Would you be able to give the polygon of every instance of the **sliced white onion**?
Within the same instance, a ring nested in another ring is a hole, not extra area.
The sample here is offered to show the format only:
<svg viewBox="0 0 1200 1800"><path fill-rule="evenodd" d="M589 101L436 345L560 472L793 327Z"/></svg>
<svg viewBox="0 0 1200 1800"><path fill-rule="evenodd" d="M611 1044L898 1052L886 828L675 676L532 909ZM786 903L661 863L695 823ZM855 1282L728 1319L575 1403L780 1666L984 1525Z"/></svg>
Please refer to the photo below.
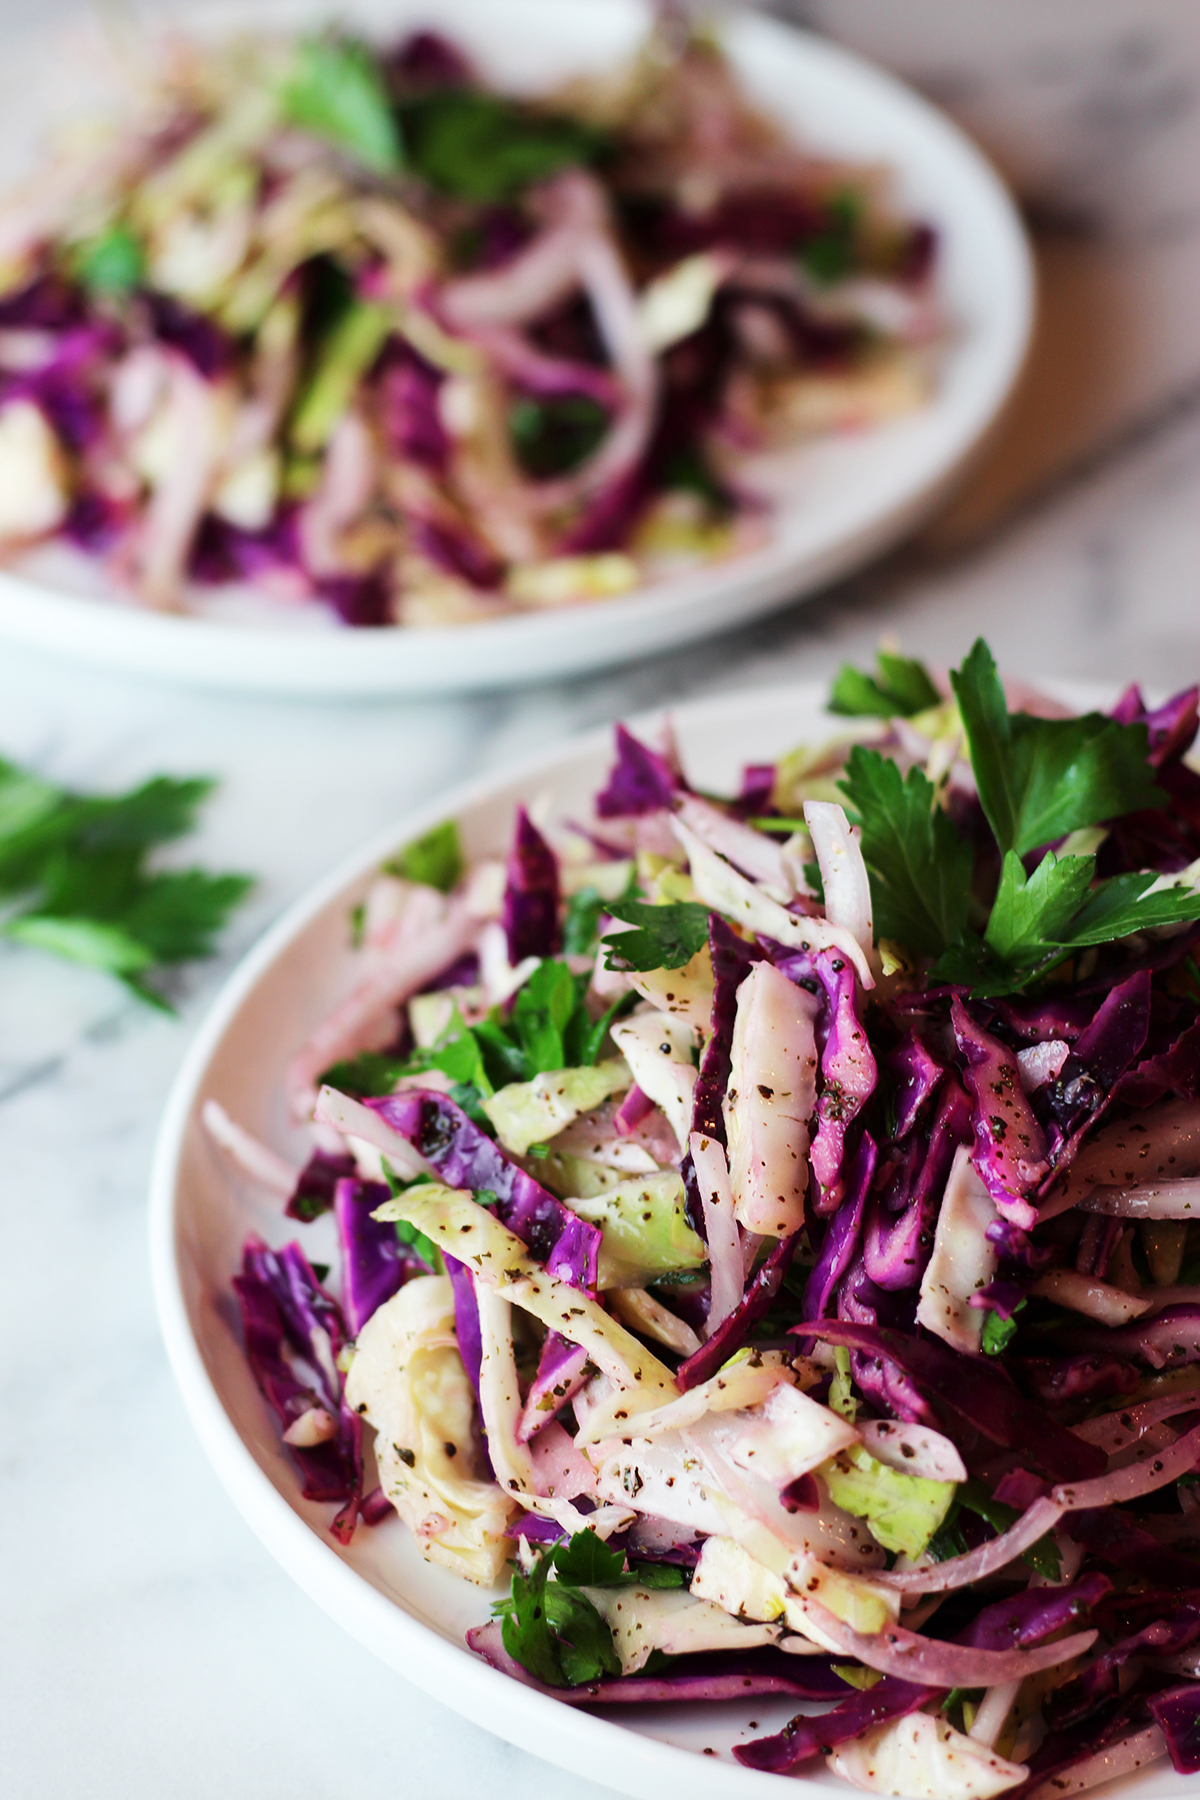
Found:
<svg viewBox="0 0 1200 1800"><path fill-rule="evenodd" d="M1120 1468L1086 1481L1059 1484L1051 1492L1051 1502L1067 1511L1118 1505L1167 1485L1193 1469L1200 1458L1200 1425L1160 1450L1147 1448L1136 1460Z"/></svg>
<svg viewBox="0 0 1200 1800"><path fill-rule="evenodd" d="M849 824L843 808L834 802L805 801L804 813L822 878L825 915L828 922L849 932L869 959L873 946L873 920L869 879L860 846L861 831Z"/></svg>
<svg viewBox="0 0 1200 1800"><path fill-rule="evenodd" d="M744 1287L743 1264L725 1150L715 1139L699 1132L692 1132L689 1144L704 1216L711 1271L711 1302L704 1335L711 1336L718 1326L735 1311L742 1298Z"/></svg>
<svg viewBox="0 0 1200 1800"><path fill-rule="evenodd" d="M1135 1187L1098 1186L1077 1203L1082 1210L1111 1216L1152 1220L1177 1220L1200 1219L1200 1177Z"/></svg>
<svg viewBox="0 0 1200 1800"><path fill-rule="evenodd" d="M852 961L865 989L876 985L867 956L852 932L816 917L799 917L784 908L703 843L678 817L671 820L673 832L685 849L698 899L753 931L769 937L789 948L814 951L827 950L838 952Z"/></svg>
<svg viewBox="0 0 1200 1800"><path fill-rule="evenodd" d="M923 1479L960 1482L966 1480L968 1473L959 1452L951 1440L929 1427L892 1420L873 1420L859 1426L860 1437L865 1447L875 1459L900 1471Z"/></svg>
<svg viewBox="0 0 1200 1800"><path fill-rule="evenodd" d="M1071 1269L1060 1268L1047 1271L1032 1285L1031 1293L1048 1299L1070 1310L1113 1327L1120 1326L1140 1316L1148 1310L1150 1302L1092 1276Z"/></svg>
<svg viewBox="0 0 1200 1800"><path fill-rule="evenodd" d="M781 845L763 832L756 831L723 813L697 796L685 794L678 797L677 815L711 849L724 857L757 883L772 898L784 904L794 897L795 889L786 868Z"/></svg>

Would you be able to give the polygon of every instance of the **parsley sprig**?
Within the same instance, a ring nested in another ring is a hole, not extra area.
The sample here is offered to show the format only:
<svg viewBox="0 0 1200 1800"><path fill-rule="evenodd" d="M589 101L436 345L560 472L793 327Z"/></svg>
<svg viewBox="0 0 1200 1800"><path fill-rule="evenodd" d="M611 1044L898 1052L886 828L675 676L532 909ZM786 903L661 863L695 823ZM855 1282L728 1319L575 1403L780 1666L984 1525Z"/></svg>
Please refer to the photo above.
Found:
<svg viewBox="0 0 1200 1800"><path fill-rule="evenodd" d="M626 1570L623 1553L609 1548L593 1531L587 1528L542 1553L527 1575L515 1569L510 1597L494 1605L494 1614L502 1619L503 1647L526 1669L549 1687L579 1686L621 1674L621 1662L614 1651L610 1629L583 1588L649 1587L654 1588L683 1587L687 1579L683 1569L667 1564L633 1564Z"/></svg>
<svg viewBox="0 0 1200 1800"><path fill-rule="evenodd" d="M623 994L597 1021L591 1018L584 1000L591 972L575 975L564 961L547 957L538 965L516 996L507 1014L495 1007L486 1018L468 1026L456 1007L436 1044L402 1057L372 1052L333 1066L322 1078L345 1093L363 1096L391 1094L401 1076L439 1070L454 1083L452 1096L485 1130L493 1129L480 1103L501 1087L530 1080L537 1074L572 1067L593 1066L599 1059L611 1023L637 1001L636 993Z"/></svg>
<svg viewBox="0 0 1200 1800"><path fill-rule="evenodd" d="M606 968L616 971L644 971L681 968L709 941L709 908L696 902L680 902L660 905L631 899L622 899L608 904L611 917L636 927L630 931L609 936L602 940L606 950Z"/></svg>
<svg viewBox="0 0 1200 1800"><path fill-rule="evenodd" d="M150 856L159 846L187 834L213 783L205 779L155 778L121 796L105 797L75 794L0 759L0 901L8 904L0 919L0 933L11 940L108 972L153 1006L172 1009L155 981L164 971L212 953L215 938L252 883L241 874L212 875L199 868L163 871L150 867Z"/></svg>
<svg viewBox="0 0 1200 1800"><path fill-rule="evenodd" d="M939 704L942 697L923 663L881 650L876 657L877 671L873 676L844 663L835 677L828 706L830 712L847 716L911 717Z"/></svg>
<svg viewBox="0 0 1200 1800"><path fill-rule="evenodd" d="M1044 846L1122 816L1167 805L1147 759L1147 730L1093 713L1062 720L1010 712L991 652L980 639L952 678L982 809L1001 856L1000 871L989 905L983 899L973 846L957 830L933 785L918 767L903 775L893 759L860 745L851 750L840 785L861 832L879 934L932 959L934 979L965 983L982 996L1025 990L1077 951L1118 941L1135 933L1200 919L1200 895L1189 886L1159 887L1153 872L1130 872L1099 880L1095 855L1060 854Z"/></svg>

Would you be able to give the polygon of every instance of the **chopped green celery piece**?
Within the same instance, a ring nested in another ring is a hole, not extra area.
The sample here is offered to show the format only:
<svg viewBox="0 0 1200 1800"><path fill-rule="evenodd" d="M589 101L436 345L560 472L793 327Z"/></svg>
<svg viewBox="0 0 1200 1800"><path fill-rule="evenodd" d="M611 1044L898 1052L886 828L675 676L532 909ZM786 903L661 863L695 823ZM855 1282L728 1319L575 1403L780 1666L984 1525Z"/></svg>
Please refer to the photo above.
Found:
<svg viewBox="0 0 1200 1800"><path fill-rule="evenodd" d="M676 1270L700 1268L707 1260L707 1248L688 1223L683 1180L675 1170L668 1170L626 1180L590 1199L567 1195L566 1204L579 1216L600 1227L602 1234L598 1281L601 1288L636 1284Z"/></svg>
<svg viewBox="0 0 1200 1800"><path fill-rule="evenodd" d="M298 404L289 429L292 447L301 454L321 451L345 413L359 381L374 362L394 324L392 311L371 302L353 302L326 338L319 353L317 365Z"/></svg>
<svg viewBox="0 0 1200 1800"><path fill-rule="evenodd" d="M830 1408L853 1424L860 1404L851 1389L851 1367L849 1350L843 1345L834 1346L835 1372L830 1382L827 1403Z"/></svg>
<svg viewBox="0 0 1200 1800"><path fill-rule="evenodd" d="M850 1686L860 1691L870 1690L882 1677L881 1672L855 1664L833 1663L831 1667L834 1673Z"/></svg>
<svg viewBox="0 0 1200 1800"><path fill-rule="evenodd" d="M517 1156L524 1155L539 1145L545 1154L545 1143L581 1114L589 1112L606 1099L630 1086L630 1073L623 1061L609 1061L590 1066L538 1073L530 1082L508 1084L483 1102L483 1109L494 1124L500 1144Z"/></svg>
<svg viewBox="0 0 1200 1800"><path fill-rule="evenodd" d="M910 1476L875 1460L861 1444L851 1445L821 1466L820 1472L834 1504L866 1521L876 1540L886 1549L916 1557L922 1553L943 1522L955 1496L955 1483Z"/></svg>

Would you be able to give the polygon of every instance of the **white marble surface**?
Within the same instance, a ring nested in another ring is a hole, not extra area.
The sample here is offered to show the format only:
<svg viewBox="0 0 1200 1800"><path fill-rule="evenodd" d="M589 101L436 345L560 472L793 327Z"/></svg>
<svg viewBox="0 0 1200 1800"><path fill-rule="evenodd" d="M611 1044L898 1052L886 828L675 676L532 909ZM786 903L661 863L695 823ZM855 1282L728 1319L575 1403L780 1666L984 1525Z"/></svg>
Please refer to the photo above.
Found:
<svg viewBox="0 0 1200 1800"><path fill-rule="evenodd" d="M1200 674L1200 409L1195 390L1195 307L1153 317L1164 380L1149 397L1113 399L1092 434L1009 496L1004 522L944 532L820 598L738 636L641 667L514 696L410 705L313 706L152 691L0 648L0 751L78 785L118 786L161 769L213 772L223 779L195 852L211 864L255 870L261 881L216 962L192 972L173 1021L126 1002L105 981L16 950L0 954L0 1228L6 1278L0 1328L0 1788L7 1800L212 1800L383 1800L398 1793L443 1800L482 1790L543 1800L566 1792L568 1779L464 1723L378 1667L292 1587L235 1514L192 1440L158 1343L146 1272L144 1194L157 1113L192 1031L232 963L291 898L378 825L457 779L626 710L738 685L829 675L842 657L864 658L884 631L937 662L953 661L982 630L1008 670L1179 684ZM1097 389L1121 389L1121 372L1086 343L1079 351ZM572 1780L578 1800L601 1791Z"/></svg>

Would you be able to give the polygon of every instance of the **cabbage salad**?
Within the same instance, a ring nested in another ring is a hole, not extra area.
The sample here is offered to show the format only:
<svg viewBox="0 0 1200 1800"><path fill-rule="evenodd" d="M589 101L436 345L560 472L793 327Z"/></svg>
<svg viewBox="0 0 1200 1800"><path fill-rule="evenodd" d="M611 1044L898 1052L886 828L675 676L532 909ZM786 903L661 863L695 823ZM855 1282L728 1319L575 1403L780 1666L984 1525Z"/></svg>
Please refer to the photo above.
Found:
<svg viewBox="0 0 1200 1800"><path fill-rule="evenodd" d="M747 458L814 433L869 425L924 403L942 327L933 286L934 232L896 210L886 169L850 166L804 150L753 106L713 38L665 21L627 65L534 99L497 92L457 46L426 30L383 49L337 33L129 51L116 121L74 129L28 187L0 204L0 546L11 558L46 540L65 541L101 562L109 588L149 607L181 608L251 591L279 618L319 613L353 626L456 624L619 594L698 559L724 558L764 540L770 515Z"/></svg>
<svg viewBox="0 0 1200 1800"><path fill-rule="evenodd" d="M293 1058L287 1091L315 1146L302 1172L284 1165L210 1101L208 1128L242 1170L275 1189L293 1221L333 1213L338 1273L252 1237L237 1278L248 1357L311 1499L335 1505L337 1538L396 1510L428 1559L504 1596L468 1640L493 1666L584 1706L791 1696L804 1704L783 1730L736 1746L742 1764L785 1773L822 1758L856 1786L931 1799L1076 1791L1169 1754L1178 1770L1200 1769L1200 1132L1200 777L1184 759L1197 734L1197 687L1152 710L1132 687L1109 714L1011 709L982 640L941 689L921 664L882 654L874 676L846 668L834 687L832 740L744 770L740 792L724 799L692 788L669 739L655 748L618 726L615 762L589 816L558 820L519 810L509 859L466 864L453 823L411 844L377 876L352 922L362 980Z"/></svg>

